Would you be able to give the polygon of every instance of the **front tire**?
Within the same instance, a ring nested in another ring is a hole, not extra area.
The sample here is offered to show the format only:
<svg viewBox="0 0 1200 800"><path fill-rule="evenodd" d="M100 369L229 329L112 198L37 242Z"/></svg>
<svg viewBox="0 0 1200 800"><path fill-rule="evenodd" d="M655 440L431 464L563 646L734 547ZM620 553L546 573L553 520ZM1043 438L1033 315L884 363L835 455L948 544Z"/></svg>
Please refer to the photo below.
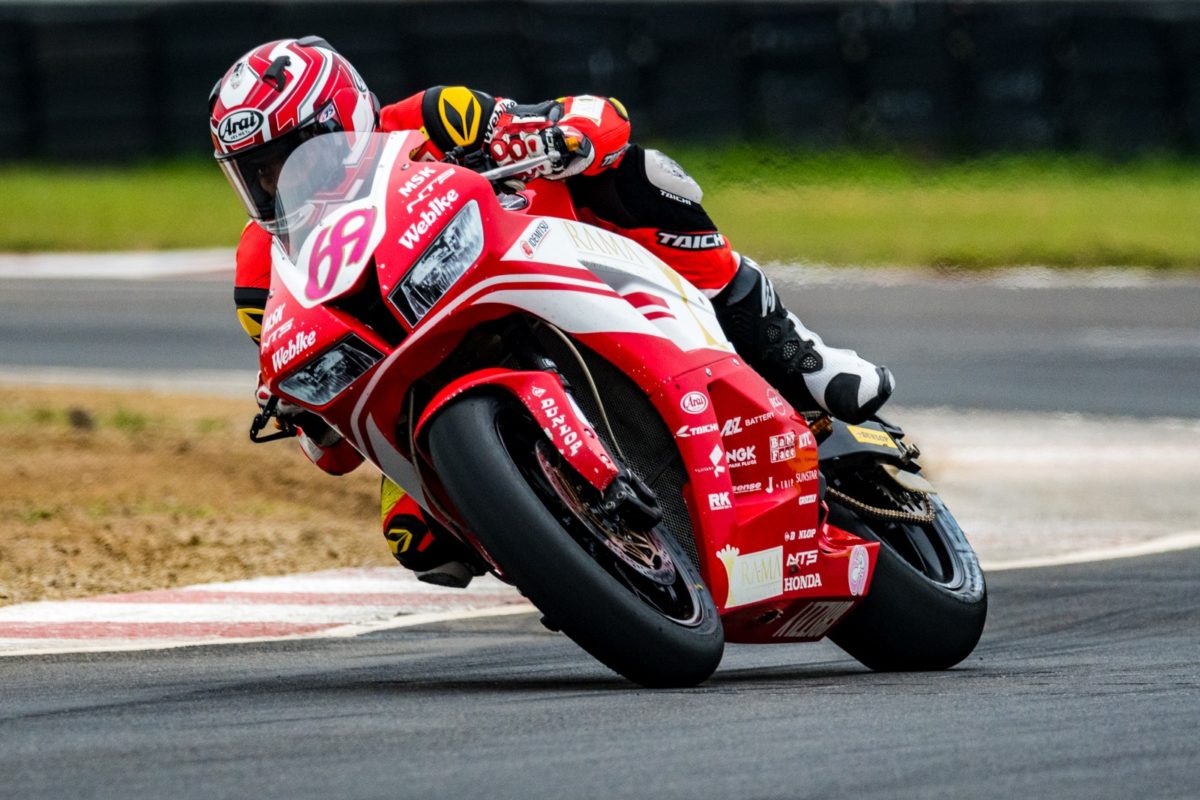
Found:
<svg viewBox="0 0 1200 800"><path fill-rule="evenodd" d="M524 409L509 399L484 393L460 397L436 416L429 429L429 447L435 469L458 512L502 570L546 616L547 620L605 665L634 682L650 687L694 686L708 678L720 663L725 643L717 610L694 565L670 537L644 532L645 542L671 570L636 569L636 559L616 557L614 548L595 545L595 526L580 504L588 489L554 450Z"/></svg>

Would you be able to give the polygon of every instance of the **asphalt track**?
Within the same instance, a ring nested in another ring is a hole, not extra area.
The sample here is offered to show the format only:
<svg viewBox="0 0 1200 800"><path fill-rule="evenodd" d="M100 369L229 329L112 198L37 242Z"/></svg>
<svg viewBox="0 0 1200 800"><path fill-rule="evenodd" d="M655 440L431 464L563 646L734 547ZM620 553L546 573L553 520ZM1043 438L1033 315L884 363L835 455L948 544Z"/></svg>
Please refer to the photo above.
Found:
<svg viewBox="0 0 1200 800"><path fill-rule="evenodd" d="M976 280L948 278L823 282L804 270L773 270L788 305L832 345L856 348L867 357L890 366L898 377L896 405L1189 417L1200 417L1200 280L1152 278L1141 282L1088 278L1042 285L1035 281ZM199 279L127 280L0 280L0 373L29 368L83 368L137 372L255 370L257 355L234 320L229 275L219 274Z"/></svg>
<svg viewBox="0 0 1200 800"><path fill-rule="evenodd" d="M829 644L730 648L717 675L695 691L650 692L624 683L528 615L381 632L355 639L299 641L176 650L0 659L0 798L434 797L881 798L931 797L1188 798L1200 797L1200 644L1199 549L1140 558L990 574L990 620L979 648L963 665L944 674L870 674ZM780 281L787 301L833 344L851 345L892 366L901 378L897 403L1200 418L1200 284L1035 287L982 281L864 282L835 286L802 278ZM253 369L254 355L231 319L227 275L203 279L144 281L0 281L0 367L89 368L127 372Z"/></svg>
<svg viewBox="0 0 1200 800"><path fill-rule="evenodd" d="M1200 791L1200 747L1195 736L1200 707L1198 550L1144 558L991 575L992 612L983 642L965 664L946 673L873 674L828 644L730 648L720 671L698 690L658 692L634 688L604 670L564 638L543 630L532 615L453 623L344 640L0 660L0 796L15 798L431 798L859 798L1195 798Z"/></svg>

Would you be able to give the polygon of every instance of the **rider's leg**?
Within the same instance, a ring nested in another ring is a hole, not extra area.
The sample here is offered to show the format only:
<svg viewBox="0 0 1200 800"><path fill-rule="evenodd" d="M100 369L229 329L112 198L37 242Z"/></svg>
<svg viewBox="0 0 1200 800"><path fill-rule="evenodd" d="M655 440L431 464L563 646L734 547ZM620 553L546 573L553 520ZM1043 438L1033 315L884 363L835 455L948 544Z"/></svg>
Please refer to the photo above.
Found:
<svg viewBox="0 0 1200 800"><path fill-rule="evenodd" d="M617 168L595 175L568 179L568 186L583 218L634 239L663 259L712 299L720 323L739 353L796 407L802 410L824 409L836 417L853 422L861 421L878 409L890 395L894 384L889 371L864 360L852 351L829 347L785 308L768 278L752 260L734 253L701 205L702 190L680 166L661 153L632 145Z"/></svg>
<svg viewBox="0 0 1200 800"><path fill-rule="evenodd" d="M393 555L402 566L414 571L420 580L439 585L460 588L466 587L474 575L483 573L475 565L478 560L471 551L450 533L427 523L418 504L394 482L384 476L381 485L381 514L384 536Z"/></svg>
<svg viewBox="0 0 1200 800"><path fill-rule="evenodd" d="M719 321L736 348L767 381L778 388L793 405L800 409L823 408L834 416L849 422L860 422L875 413L891 395L895 382L888 368L869 363L852 350L828 347L819 336L805 327L796 316L784 307L771 282L756 263L744 256L738 256L739 266L734 278L712 299Z"/></svg>

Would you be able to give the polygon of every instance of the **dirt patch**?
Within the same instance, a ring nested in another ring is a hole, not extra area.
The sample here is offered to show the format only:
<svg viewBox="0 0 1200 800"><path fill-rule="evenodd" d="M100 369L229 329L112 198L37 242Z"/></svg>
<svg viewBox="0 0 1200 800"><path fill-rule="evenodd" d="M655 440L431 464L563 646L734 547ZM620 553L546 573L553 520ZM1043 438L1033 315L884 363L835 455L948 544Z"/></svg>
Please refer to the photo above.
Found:
<svg viewBox="0 0 1200 800"><path fill-rule="evenodd" d="M0 605L332 568L393 563L378 529L378 473L366 466L343 478L327 476L308 462L293 441L253 446L245 435L253 408L251 401L68 389L0 388L0 591Z"/></svg>

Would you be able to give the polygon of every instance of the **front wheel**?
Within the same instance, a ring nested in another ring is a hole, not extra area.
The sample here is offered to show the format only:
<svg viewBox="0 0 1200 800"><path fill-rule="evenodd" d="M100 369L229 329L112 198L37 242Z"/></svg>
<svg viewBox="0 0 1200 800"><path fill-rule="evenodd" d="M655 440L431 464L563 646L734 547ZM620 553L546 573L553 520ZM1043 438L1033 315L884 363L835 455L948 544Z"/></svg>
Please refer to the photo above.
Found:
<svg viewBox="0 0 1200 800"><path fill-rule="evenodd" d="M898 487L879 464L864 468L828 475L830 490L826 498L832 524L868 540L880 542L875 572L866 598L830 632L829 639L866 666L877 671L947 670L970 655L982 635L987 609L987 589L977 558L956 521L937 495L920 496Z"/></svg>
<svg viewBox="0 0 1200 800"><path fill-rule="evenodd" d="M705 680L718 667L724 648L723 632L716 608L694 565L664 529L635 530L601 512L598 494L564 461L523 408L507 398L478 393L458 399L440 413L429 428L429 448L437 474L460 515L499 566L554 625L601 662L632 681L650 687L693 686Z"/></svg>

